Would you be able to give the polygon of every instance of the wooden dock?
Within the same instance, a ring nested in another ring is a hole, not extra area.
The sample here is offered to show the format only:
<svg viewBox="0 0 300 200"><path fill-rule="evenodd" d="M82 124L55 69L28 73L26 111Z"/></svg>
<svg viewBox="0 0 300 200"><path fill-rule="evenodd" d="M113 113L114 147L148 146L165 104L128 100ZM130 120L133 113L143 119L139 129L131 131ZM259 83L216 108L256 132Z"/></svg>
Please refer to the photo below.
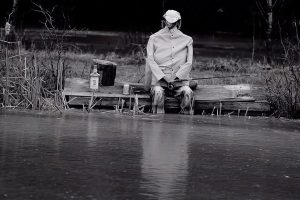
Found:
<svg viewBox="0 0 300 200"><path fill-rule="evenodd" d="M264 92L262 88L253 86L246 84L242 84L240 85L198 85L196 90L194 90L195 96L195 114L204 113L215 114L221 110L222 114L230 113L238 114L242 114L246 112L250 114L253 113L261 115L270 113L270 107L267 101L264 100ZM92 108L97 107L112 107L118 105L123 100L125 108L132 107L135 98L138 98L138 105L143 106L150 107L151 103L150 97L148 93L139 93L127 95L122 95L123 87L123 83L117 83L113 86L105 86L101 87L96 91L94 92L89 89L89 80L78 78L73 78L71 79L66 79L65 86L63 93L66 99L67 106L71 107L74 106L83 106ZM179 104L175 98L167 98L165 104L167 109L179 109ZM139 90L142 88L141 84L136 84L131 84L132 87Z"/></svg>

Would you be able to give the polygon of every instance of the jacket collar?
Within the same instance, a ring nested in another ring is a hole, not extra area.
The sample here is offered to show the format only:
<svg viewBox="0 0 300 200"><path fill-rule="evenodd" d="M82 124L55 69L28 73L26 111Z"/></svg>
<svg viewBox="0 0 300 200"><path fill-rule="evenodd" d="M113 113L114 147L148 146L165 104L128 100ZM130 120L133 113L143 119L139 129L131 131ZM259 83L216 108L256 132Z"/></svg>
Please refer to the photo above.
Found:
<svg viewBox="0 0 300 200"><path fill-rule="evenodd" d="M171 34L175 34L179 33L179 31L177 27L175 26L174 28L170 29L167 27L164 28L165 32L167 32Z"/></svg>

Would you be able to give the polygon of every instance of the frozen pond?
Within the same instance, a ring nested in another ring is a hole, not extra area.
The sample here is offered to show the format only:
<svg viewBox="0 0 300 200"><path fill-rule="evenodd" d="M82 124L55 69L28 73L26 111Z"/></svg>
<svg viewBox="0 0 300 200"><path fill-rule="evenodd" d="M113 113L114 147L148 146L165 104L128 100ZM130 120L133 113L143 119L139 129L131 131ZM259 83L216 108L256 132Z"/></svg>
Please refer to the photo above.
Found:
<svg viewBox="0 0 300 200"><path fill-rule="evenodd" d="M63 116L50 116L42 114L16 113L4 113L0 111L0 199L44 199L48 200L61 199L142 199L231 199L300 199L300 122L274 119L255 118L247 119L234 117L190 116L175 115L155 116L148 115L135 117L96 113L87 114L79 113L68 114Z"/></svg>

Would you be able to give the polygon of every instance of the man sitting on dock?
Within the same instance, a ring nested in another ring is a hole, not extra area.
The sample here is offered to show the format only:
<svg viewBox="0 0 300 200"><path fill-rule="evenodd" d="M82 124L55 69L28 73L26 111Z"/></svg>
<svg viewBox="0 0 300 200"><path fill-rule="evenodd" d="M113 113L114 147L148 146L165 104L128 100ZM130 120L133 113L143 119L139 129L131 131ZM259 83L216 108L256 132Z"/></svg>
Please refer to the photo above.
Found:
<svg viewBox="0 0 300 200"><path fill-rule="evenodd" d="M153 113L164 114L164 105L165 95L174 96L180 100L181 113L186 114L193 114L193 92L189 86L189 81L186 81L189 77L192 66L193 54L193 49L192 45L193 41L191 37L184 34L179 30L181 27L181 18L180 13L174 10L169 10L164 14L162 24L163 28L157 32L150 36L147 46L147 56L145 72L145 88L148 90L151 86L152 108Z"/></svg>

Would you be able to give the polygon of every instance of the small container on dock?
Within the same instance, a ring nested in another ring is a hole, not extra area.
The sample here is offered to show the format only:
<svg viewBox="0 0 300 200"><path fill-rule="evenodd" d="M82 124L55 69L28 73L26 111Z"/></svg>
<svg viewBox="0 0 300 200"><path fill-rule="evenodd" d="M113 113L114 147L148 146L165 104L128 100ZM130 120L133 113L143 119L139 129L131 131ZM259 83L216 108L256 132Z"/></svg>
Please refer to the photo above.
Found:
<svg viewBox="0 0 300 200"><path fill-rule="evenodd" d="M95 90L97 90L99 87L99 79L100 75L101 74L97 73L97 65L94 65L94 67L93 71L90 75L90 89Z"/></svg>
<svg viewBox="0 0 300 200"><path fill-rule="evenodd" d="M129 95L129 84L125 83L123 87L123 94L125 95Z"/></svg>

